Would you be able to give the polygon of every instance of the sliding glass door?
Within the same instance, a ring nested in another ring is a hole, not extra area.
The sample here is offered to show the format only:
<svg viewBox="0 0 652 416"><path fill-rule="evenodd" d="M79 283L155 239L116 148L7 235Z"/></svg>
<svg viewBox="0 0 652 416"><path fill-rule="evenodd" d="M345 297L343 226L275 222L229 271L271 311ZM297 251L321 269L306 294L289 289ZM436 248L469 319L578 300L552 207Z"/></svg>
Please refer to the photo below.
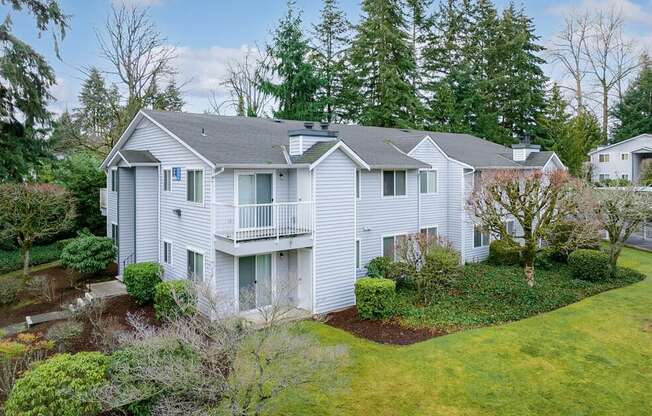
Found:
<svg viewBox="0 0 652 416"><path fill-rule="evenodd" d="M239 271L239 307L240 311L245 311L270 305L272 300L272 257L270 253L262 255L239 257L238 261Z"/></svg>
<svg viewBox="0 0 652 416"><path fill-rule="evenodd" d="M273 214L272 206L273 198L273 178L271 173L258 173L256 174L238 174L238 205L240 205L239 212L239 225L241 229L263 228L272 226L273 220L272 216Z"/></svg>

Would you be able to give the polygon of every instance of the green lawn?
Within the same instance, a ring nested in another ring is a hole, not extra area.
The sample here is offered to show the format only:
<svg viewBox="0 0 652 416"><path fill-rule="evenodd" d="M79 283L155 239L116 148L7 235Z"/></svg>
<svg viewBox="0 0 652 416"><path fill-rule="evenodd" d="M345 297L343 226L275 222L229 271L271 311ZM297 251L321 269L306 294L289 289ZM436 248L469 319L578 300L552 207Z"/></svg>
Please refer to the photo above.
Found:
<svg viewBox="0 0 652 416"><path fill-rule="evenodd" d="M356 338L345 332L322 324L311 322L304 324L307 330L315 334L326 344L343 344L350 348L350 362L338 378L347 382L329 396L315 390L308 400L289 395L280 404L277 414L356 415L642 415L652 413L652 278L627 287L606 292L554 311L505 325L465 331L405 347L381 345ZM621 261L622 265L635 268L652 277L652 254L625 248Z"/></svg>

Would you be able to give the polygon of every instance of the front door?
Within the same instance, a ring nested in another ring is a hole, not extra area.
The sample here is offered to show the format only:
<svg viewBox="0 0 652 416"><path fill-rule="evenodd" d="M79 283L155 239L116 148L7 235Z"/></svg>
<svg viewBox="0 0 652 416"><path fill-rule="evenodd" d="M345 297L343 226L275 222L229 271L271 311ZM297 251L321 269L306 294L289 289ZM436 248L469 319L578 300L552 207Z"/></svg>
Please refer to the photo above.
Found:
<svg viewBox="0 0 652 416"><path fill-rule="evenodd" d="M262 255L239 257L239 307L240 311L245 311L270 305L272 301L272 257L270 253Z"/></svg>
<svg viewBox="0 0 652 416"><path fill-rule="evenodd" d="M258 173L254 174L238 174L238 205L240 205L239 212L239 225L241 229L250 229L271 227L272 223L273 181L272 173Z"/></svg>

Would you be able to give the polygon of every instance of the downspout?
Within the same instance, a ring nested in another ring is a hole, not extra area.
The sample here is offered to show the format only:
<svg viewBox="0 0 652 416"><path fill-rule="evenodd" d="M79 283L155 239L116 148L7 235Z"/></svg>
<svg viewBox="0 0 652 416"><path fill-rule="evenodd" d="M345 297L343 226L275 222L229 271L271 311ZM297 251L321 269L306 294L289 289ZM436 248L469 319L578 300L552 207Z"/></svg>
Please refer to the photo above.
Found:
<svg viewBox="0 0 652 416"><path fill-rule="evenodd" d="M418 225L417 229L417 233L421 233L421 206L420 197L421 193L420 188L420 182L421 178L420 173L421 171L417 169L416 173L417 179L417 225Z"/></svg>
<svg viewBox="0 0 652 416"><path fill-rule="evenodd" d="M463 168L462 185L462 206L461 213L462 211L461 226L462 230L461 249L462 247L461 260L462 264L466 264L465 252L466 222L467 224L466 217L466 202L465 177L468 175L475 173L475 168L471 168L470 172L465 173ZM475 178L473 178L473 186L475 186Z"/></svg>

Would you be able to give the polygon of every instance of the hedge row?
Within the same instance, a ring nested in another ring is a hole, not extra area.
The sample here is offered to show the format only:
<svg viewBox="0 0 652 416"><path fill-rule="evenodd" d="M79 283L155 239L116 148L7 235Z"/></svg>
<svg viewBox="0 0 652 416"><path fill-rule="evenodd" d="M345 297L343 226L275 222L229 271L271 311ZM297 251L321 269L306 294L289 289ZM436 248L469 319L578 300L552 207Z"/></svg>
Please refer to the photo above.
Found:
<svg viewBox="0 0 652 416"><path fill-rule="evenodd" d="M34 246L30 251L30 266L33 266L58 260L62 250L62 244L59 242L58 242L47 245ZM20 251L18 249L9 251L0 250L0 274L8 273L22 268L22 264L21 260Z"/></svg>

